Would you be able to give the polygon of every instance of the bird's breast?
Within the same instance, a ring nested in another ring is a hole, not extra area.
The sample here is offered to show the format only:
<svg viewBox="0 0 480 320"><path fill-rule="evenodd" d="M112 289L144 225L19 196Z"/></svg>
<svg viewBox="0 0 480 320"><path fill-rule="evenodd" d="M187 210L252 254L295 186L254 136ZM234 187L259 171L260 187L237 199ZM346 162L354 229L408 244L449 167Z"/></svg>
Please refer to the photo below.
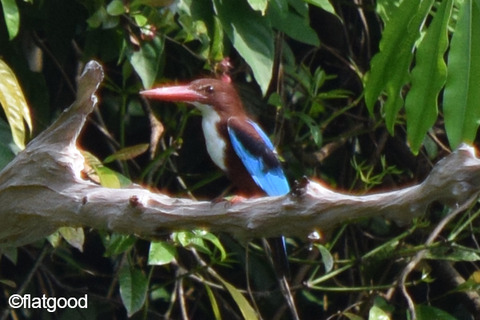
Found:
<svg viewBox="0 0 480 320"><path fill-rule="evenodd" d="M221 120L219 115L215 112L211 112L204 115L202 121L202 126L205 138L206 143L206 147L210 157L217 166L225 172L227 172L226 159L225 160L226 143L219 131L219 124Z"/></svg>

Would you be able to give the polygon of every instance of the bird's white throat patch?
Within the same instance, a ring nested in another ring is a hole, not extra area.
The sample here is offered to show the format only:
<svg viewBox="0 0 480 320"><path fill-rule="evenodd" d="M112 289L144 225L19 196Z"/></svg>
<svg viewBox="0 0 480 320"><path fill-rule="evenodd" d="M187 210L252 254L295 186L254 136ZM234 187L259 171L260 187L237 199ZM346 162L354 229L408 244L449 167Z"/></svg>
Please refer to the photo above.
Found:
<svg viewBox="0 0 480 320"><path fill-rule="evenodd" d="M225 154L226 144L224 140L220 135L217 128L217 125L220 121L220 117L216 111L209 105L198 103L194 103L195 107L197 107L202 113L202 126L206 143L206 147L209 154L214 163L221 169L227 172L227 168L225 162Z"/></svg>

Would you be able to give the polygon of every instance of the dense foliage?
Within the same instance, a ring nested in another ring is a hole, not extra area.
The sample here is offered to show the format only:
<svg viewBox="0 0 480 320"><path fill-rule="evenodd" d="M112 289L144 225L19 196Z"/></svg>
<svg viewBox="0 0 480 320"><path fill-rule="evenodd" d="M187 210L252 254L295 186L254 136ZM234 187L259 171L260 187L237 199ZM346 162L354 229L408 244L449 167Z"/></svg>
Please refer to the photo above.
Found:
<svg viewBox="0 0 480 320"><path fill-rule="evenodd" d="M0 0L3 16L0 20L0 102L5 112L0 121L0 166L4 167L27 142L46 128L75 97L75 80L85 63L94 58L103 64L107 76L100 91L100 104L82 135L80 142L90 169L85 175L107 187L120 188L134 182L180 197L211 199L234 194L227 179L211 162L205 150L198 111L183 105L151 103L141 98L137 92L160 83L182 82L203 76L219 76L229 72L252 116L266 129L284 160L285 170L292 182L304 176L321 180L333 188L358 193L399 188L422 181L435 162L463 142L475 143L480 117L480 24L480 0L166 0L28 1ZM63 228L44 241L15 249L1 249L0 274L2 319L22 319L53 318L45 309L7 309L7 298L16 292L62 297L89 295L89 309L56 310L56 318L177 318L191 319L288 318L289 314L260 241L241 244L227 234L212 234L202 230L182 230L151 242L128 235L111 234L102 230ZM479 311L478 298L480 249L477 239L479 206L474 205L443 228L433 242L427 240L438 223L452 212L441 204L433 204L424 218L402 227L380 218L344 225L327 234L321 242L311 244L305 239L287 239L296 304L303 319L405 319L416 313L417 319L469 319ZM426 257L407 273L407 264L423 249Z"/></svg>

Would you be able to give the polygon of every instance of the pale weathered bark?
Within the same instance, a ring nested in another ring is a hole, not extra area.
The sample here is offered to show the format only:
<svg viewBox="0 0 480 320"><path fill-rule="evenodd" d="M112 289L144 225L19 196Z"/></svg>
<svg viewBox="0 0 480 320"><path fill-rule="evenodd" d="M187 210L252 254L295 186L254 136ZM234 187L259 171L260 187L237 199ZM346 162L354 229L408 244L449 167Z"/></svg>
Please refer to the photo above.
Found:
<svg viewBox="0 0 480 320"><path fill-rule="evenodd" d="M430 203L437 201L456 206L480 191L480 162L474 153L474 149L464 145L437 164L425 181L418 185L390 192L361 196L348 195L335 192L315 182L306 181L304 186L285 196L247 200L236 203L195 201L175 198L151 192L139 186L126 189L108 189L82 179L81 174L84 164L84 159L76 147L76 141L87 117L96 105L95 91L103 78L103 70L97 62L89 62L79 80L77 101L64 112L54 124L35 139L0 173L0 246L16 246L28 243L47 236L61 226L85 226L151 238L168 230L201 228L229 233L241 239L281 235L305 237L316 229L325 231L345 222L375 216L382 216L403 223L423 214Z"/></svg>

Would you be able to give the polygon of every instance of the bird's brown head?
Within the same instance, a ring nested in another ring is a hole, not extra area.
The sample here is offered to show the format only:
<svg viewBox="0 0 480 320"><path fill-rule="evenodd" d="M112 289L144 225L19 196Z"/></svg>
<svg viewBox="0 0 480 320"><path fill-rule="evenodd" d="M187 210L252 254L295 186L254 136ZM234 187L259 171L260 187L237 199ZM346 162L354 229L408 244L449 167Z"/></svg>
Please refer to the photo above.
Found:
<svg viewBox="0 0 480 320"><path fill-rule="evenodd" d="M143 95L149 98L165 101L191 103L204 113L212 109L221 115L234 115L243 111L243 107L237 92L232 84L224 81L212 78L202 78L185 85L167 86L160 87L140 92Z"/></svg>

